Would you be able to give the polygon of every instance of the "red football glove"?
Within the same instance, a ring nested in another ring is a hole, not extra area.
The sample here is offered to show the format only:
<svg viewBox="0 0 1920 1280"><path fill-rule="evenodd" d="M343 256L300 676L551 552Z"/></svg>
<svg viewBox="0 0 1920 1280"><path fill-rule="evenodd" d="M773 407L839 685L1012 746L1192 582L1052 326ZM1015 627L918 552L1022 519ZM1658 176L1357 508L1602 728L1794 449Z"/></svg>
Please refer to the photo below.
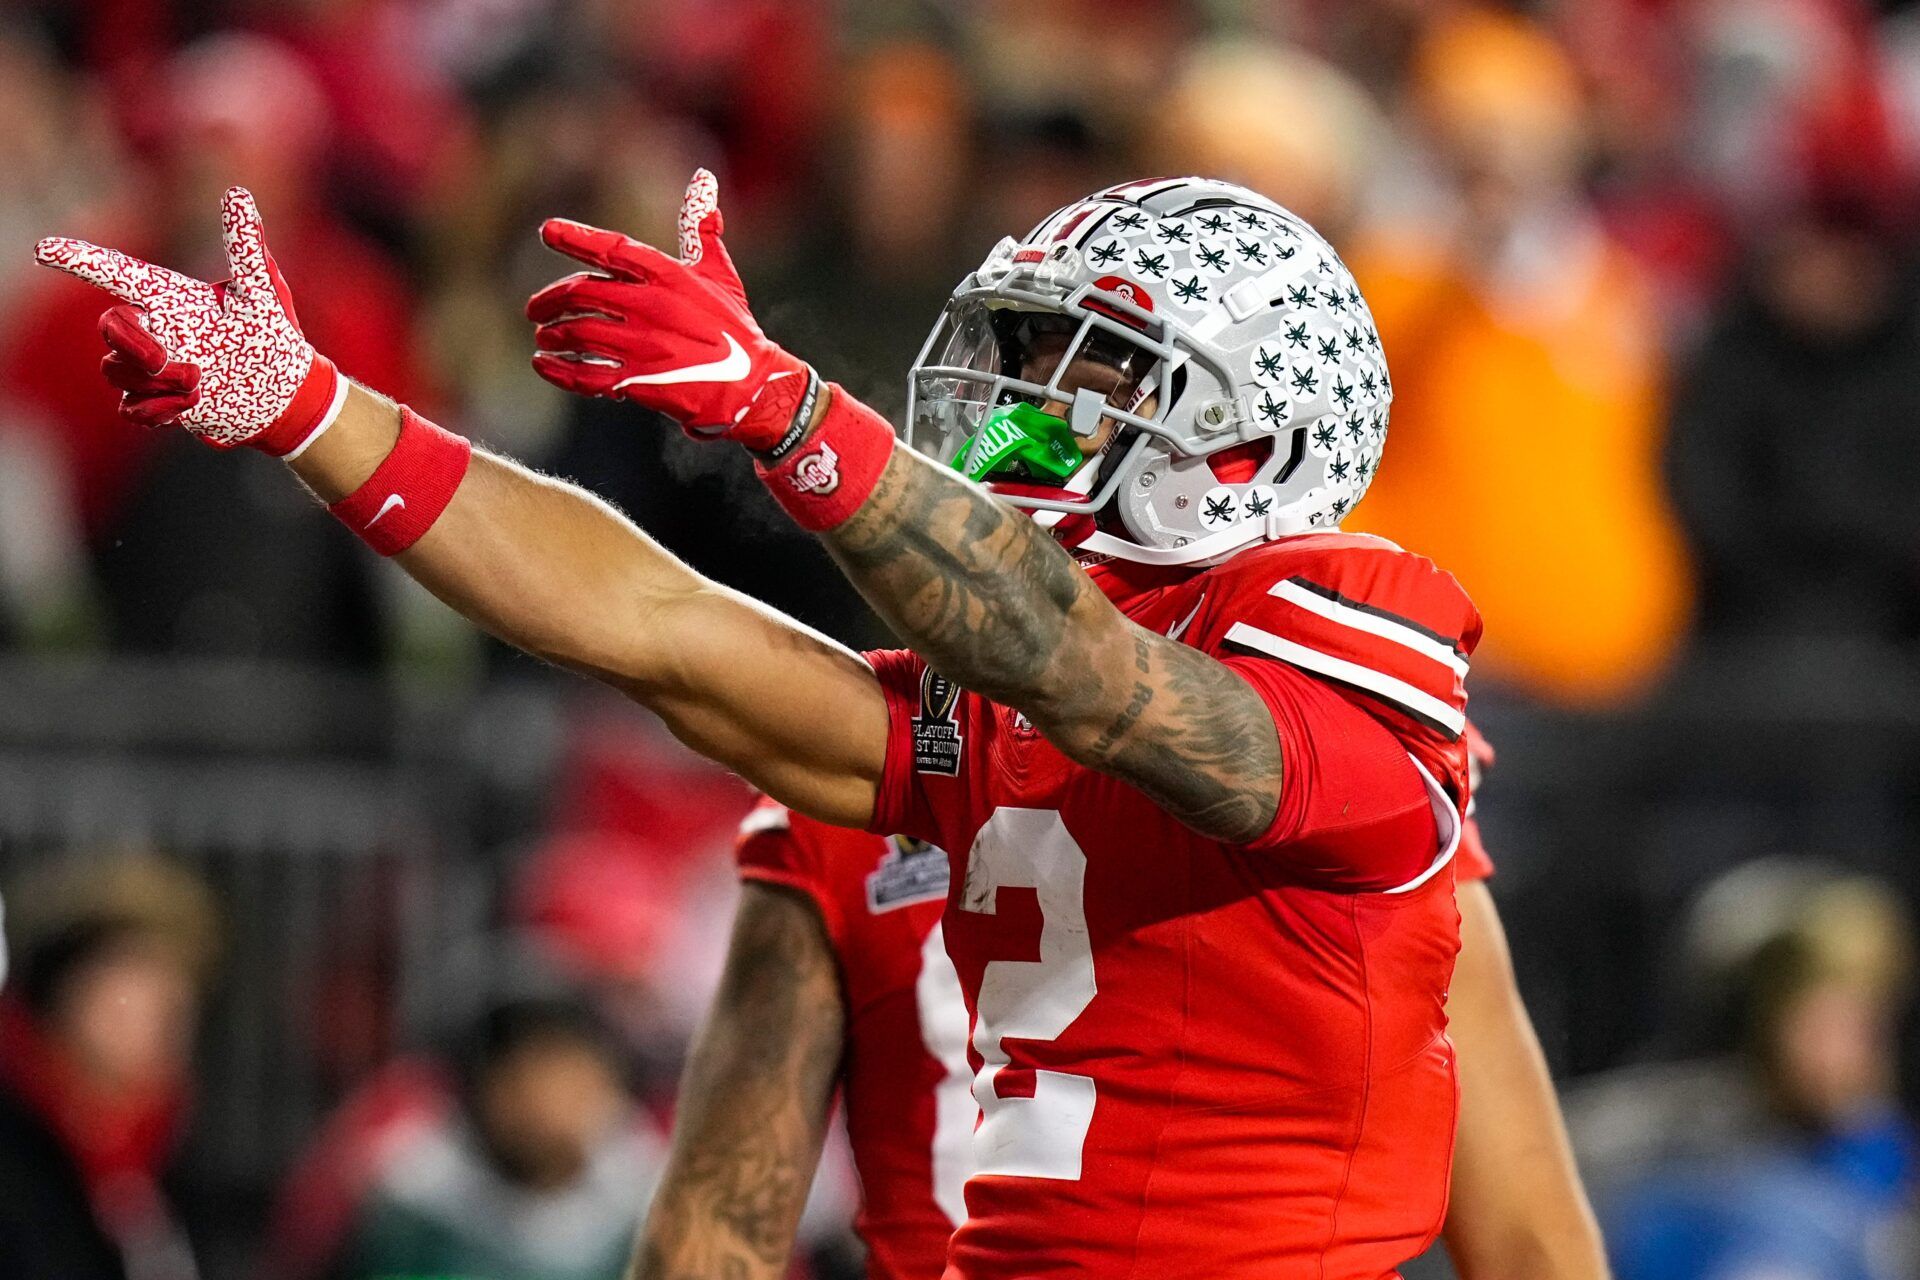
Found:
<svg viewBox="0 0 1920 1280"><path fill-rule="evenodd" d="M131 422L150 428L173 424L199 402L200 367L171 359L162 344L146 329L141 312L124 305L111 308L101 316L100 329L110 351L102 362L102 372L108 382L122 392L119 413Z"/></svg>
<svg viewBox="0 0 1920 1280"><path fill-rule="evenodd" d="M102 371L123 392L122 413L150 426L175 420L209 443L224 448L245 443L281 456L309 441L336 414L345 386L331 362L316 353L300 331L285 284L266 249L262 225L251 195L239 186L227 191L221 207L224 237L231 276L211 284L84 241L49 237L38 244L35 259L104 289L128 305L111 308L100 323L110 349Z"/></svg>
<svg viewBox="0 0 1920 1280"><path fill-rule="evenodd" d="M526 315L536 324L534 369L550 382L574 393L628 399L675 419L696 439L727 438L764 452L784 437L812 376L806 365L766 338L750 313L743 285L721 241L722 224L714 176L702 168L690 182L680 214L680 257L676 259L625 235L558 218L545 222L540 233L547 246L594 269L562 278L530 298Z"/></svg>

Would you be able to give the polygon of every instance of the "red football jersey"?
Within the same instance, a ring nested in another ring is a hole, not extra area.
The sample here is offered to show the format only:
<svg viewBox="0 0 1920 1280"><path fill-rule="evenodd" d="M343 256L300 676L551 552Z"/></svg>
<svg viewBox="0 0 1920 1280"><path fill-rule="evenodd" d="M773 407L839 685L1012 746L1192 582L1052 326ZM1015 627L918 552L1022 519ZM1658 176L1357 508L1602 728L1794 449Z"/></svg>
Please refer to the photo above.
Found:
<svg viewBox="0 0 1920 1280"><path fill-rule="evenodd" d="M955 860L943 931L974 1021L968 1052L981 1113L963 1223L949 1248L948 1280L1073 1276L1382 1278L1427 1246L1444 1218L1457 1093L1443 1006L1459 936L1451 867L1468 787L1463 682L1480 619L1456 582L1426 561L1372 537L1318 533L1259 547L1210 570L1180 573L1107 566L1094 575L1135 621L1222 658L1271 706L1287 762L1273 828L1249 845L1230 846L1195 835L1130 787L1068 761L1015 714L951 685L907 652L868 655L888 695L893 731L874 828L904 831L950 850Z"/></svg>
<svg viewBox="0 0 1920 1280"><path fill-rule="evenodd" d="M971 1168L973 1133L978 1112L966 1050L970 1024L957 977L944 949L941 918L950 880L947 855L934 845L827 826L767 800L750 813L742 828L738 857L742 877L789 886L808 895L818 908L839 962L846 1012L842 1091L853 1158L862 1186L862 1207L856 1226L869 1251L868 1274L876 1280L937 1280L944 1267L949 1236L965 1212L962 1189Z"/></svg>

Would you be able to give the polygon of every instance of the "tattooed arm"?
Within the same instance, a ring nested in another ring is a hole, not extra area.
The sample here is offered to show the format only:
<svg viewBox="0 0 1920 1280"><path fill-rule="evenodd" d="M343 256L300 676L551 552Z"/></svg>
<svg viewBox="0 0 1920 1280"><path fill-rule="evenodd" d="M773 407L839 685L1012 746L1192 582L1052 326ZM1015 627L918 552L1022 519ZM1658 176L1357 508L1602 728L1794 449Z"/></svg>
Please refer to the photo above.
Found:
<svg viewBox="0 0 1920 1280"><path fill-rule="evenodd" d="M1019 711L1069 757L1137 786L1170 814L1201 834L1229 841L1249 841L1269 828L1279 800L1282 763L1273 716L1261 697L1226 666L1186 645L1137 627L1114 607L1065 551L1032 521L947 470L899 448L874 492L850 520L823 536L839 564L872 605L934 670L966 687Z"/></svg>
<svg viewBox="0 0 1920 1280"><path fill-rule="evenodd" d="M744 885L722 982L689 1061L680 1092L672 1154L637 1244L627 1280L776 1280L783 1275L822 1146L841 1053L844 1015L834 957L817 910L795 891L750 881Z"/></svg>

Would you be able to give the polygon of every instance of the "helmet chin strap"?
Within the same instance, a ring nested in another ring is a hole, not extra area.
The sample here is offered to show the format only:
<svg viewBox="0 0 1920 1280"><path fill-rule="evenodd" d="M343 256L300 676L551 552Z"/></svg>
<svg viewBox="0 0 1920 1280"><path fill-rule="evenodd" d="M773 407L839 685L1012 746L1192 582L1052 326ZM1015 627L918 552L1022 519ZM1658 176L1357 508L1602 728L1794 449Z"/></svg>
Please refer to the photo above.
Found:
<svg viewBox="0 0 1920 1280"><path fill-rule="evenodd" d="M1093 463L1097 460L1089 458L1087 464L1082 466L1061 487L1063 492L1085 497L1091 489L1098 470ZM1056 510L1032 510L1028 513L1042 529L1052 529L1067 517L1084 514L1090 517L1094 514L1090 509L1084 512Z"/></svg>
<svg viewBox="0 0 1920 1280"><path fill-rule="evenodd" d="M1105 396L1093 388L1082 387L1075 391L1068 418L1077 437L1090 437L1097 434L1101 420L1109 408ZM1064 491L1084 497L1091 491L1099 474L1101 461L1121 439L1122 433L1117 429L1097 455L1091 456L1062 487ZM1126 408L1128 412L1137 412L1140 406L1159 389L1160 381L1157 368L1146 375L1129 399ZM1065 517L1084 513L1065 511L1035 511L1030 514L1042 528L1053 530ZM1096 513L1086 512L1090 518Z"/></svg>

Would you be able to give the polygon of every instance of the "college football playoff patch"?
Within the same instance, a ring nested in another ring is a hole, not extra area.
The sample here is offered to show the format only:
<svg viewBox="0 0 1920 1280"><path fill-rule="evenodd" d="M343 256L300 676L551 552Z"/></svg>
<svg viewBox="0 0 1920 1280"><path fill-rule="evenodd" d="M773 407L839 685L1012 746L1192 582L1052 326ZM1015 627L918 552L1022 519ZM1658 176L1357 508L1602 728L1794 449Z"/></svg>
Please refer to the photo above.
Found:
<svg viewBox="0 0 1920 1280"><path fill-rule="evenodd" d="M915 767L918 772L958 776L964 739L957 724L956 706L960 687L928 668L921 681L921 710L912 722Z"/></svg>

